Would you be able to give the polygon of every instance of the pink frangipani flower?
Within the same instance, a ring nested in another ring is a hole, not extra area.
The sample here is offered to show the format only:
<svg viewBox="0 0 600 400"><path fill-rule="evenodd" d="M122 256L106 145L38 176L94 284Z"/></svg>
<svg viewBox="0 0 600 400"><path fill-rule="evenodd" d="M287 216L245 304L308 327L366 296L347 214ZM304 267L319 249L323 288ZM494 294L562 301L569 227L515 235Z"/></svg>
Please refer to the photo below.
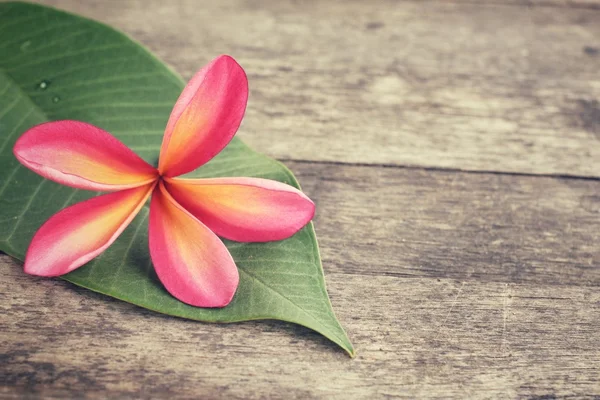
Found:
<svg viewBox="0 0 600 400"><path fill-rule="evenodd" d="M254 178L183 179L178 176L189 172L208 162L230 142L239 127L245 111L248 95L247 78L242 68L230 56L220 56L196 73L184 89L172 111L165 130L157 169L152 167L121 142L104 130L83 122L67 120L45 123L31 128L20 137L14 147L14 155L26 167L46 178L74 188L109 192L61 210L44 223L34 236L27 251L24 268L26 273L42 276L57 276L69 273L97 256L115 241L151 196L149 219L149 246L151 258L160 281L173 296L188 304L201 307L224 307L233 299L239 280L238 270L229 252L218 236L241 242L266 242L288 238L305 226L314 216L314 203L298 189L276 181Z"/></svg>

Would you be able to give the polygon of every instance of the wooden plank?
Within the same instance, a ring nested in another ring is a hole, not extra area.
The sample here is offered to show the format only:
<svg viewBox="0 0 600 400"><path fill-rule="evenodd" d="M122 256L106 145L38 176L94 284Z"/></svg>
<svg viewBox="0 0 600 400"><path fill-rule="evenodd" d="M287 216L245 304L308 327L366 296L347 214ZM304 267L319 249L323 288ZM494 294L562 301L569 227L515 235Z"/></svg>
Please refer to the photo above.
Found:
<svg viewBox="0 0 600 400"><path fill-rule="evenodd" d="M122 2L110 8L98 1L54 0L47 3L102 20L127 32L150 47L186 77L217 54L230 53L238 59L250 74L251 96L248 113L240 134L256 150L284 159L421 166L472 170L600 176L600 42L600 10L548 7L530 7L440 2L404 2L372 1L367 8L363 2L324 2L305 3L229 1L198 5L196 1L164 2Z"/></svg>
<svg viewBox="0 0 600 400"><path fill-rule="evenodd" d="M166 317L57 281L26 277L16 264L3 255L0 259L2 305L0 383L2 397L56 398L75 397L98 398L332 398L336 399L409 398L524 398L532 396L579 396L599 394L600 354L599 322L600 318L600 295L596 288L481 282L352 275L331 273L327 276L334 306L357 346L359 355L353 360L307 330L276 322L256 322L231 325L210 325Z"/></svg>
<svg viewBox="0 0 600 400"><path fill-rule="evenodd" d="M488 4L510 6L533 7L543 6L556 7L581 8L600 9L600 0L450 0L453 2L474 4L474 5L483 3ZM438 0L430 0L433 1L440 1Z"/></svg>
<svg viewBox="0 0 600 400"><path fill-rule="evenodd" d="M316 226L324 262L332 272L378 275L446 277L454 279L520 283L567 284L600 286L600 182L593 180L578 180L557 178L385 168L289 163L307 193L317 204Z"/></svg>
<svg viewBox="0 0 600 400"><path fill-rule="evenodd" d="M3 255L0 259L0 290L2 305L0 383L6 396L88 396L94 398L145 396L187 398L223 396L229 398L361 398L408 397L471 398L585 395L599 393L600 338L599 249L600 181L385 168L290 163L308 193L317 203L316 229L319 235L328 285L334 308L358 349L358 357L353 361L324 339L304 329L274 322L227 325L208 325L161 316L56 280L40 279L23 275L19 265Z"/></svg>

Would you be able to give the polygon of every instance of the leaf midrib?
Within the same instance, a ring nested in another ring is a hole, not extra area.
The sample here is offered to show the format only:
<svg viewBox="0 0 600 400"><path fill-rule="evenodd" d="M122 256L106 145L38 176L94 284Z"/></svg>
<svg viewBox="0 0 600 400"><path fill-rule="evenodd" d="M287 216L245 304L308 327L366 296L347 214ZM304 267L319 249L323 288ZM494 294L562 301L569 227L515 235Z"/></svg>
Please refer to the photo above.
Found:
<svg viewBox="0 0 600 400"><path fill-rule="evenodd" d="M239 270L274 293L275 293L281 298L298 308L301 312L318 325L326 327L328 334L325 334L325 336L343 346L347 351L351 352L351 349L349 349L344 341L337 332L331 331L331 326L317 319L313 316L300 305L296 303L290 299L281 292L270 286L261 280L261 279L247 271L245 268L238 267ZM291 322L297 322L295 321L288 321Z"/></svg>

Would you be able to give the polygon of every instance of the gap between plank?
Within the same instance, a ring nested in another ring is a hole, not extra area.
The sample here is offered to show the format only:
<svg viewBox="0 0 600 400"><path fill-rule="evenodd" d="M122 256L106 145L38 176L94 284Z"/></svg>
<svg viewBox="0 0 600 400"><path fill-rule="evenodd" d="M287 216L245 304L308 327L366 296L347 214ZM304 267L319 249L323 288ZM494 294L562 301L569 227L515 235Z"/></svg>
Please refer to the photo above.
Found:
<svg viewBox="0 0 600 400"><path fill-rule="evenodd" d="M480 0L453 0L449 1L431 0L422 0L414 1L413 2L419 3L425 1L432 3L434 2L441 3L461 4L483 6L495 6L516 7L535 8L539 7L550 8L564 8L581 9L600 10L600 2L594 4L590 3L579 3L568 0L562 0L548 1L541 3L534 2L530 0L523 0L520 2L515 1L507 3L500 0L489 0L485 2L481 2Z"/></svg>
<svg viewBox="0 0 600 400"><path fill-rule="evenodd" d="M477 174L486 175L484 174L529 177L537 177L578 180L593 181L600 181L600 177L565 174L541 173L516 172L506 171L480 170L474 170L446 167L437 167L410 165L403 165L384 163L371 163L349 162L322 160L307 160L287 158L277 158L278 161L285 163L316 164L355 167L384 168L389 168L413 170L419 170L437 172L455 172L469 174Z"/></svg>

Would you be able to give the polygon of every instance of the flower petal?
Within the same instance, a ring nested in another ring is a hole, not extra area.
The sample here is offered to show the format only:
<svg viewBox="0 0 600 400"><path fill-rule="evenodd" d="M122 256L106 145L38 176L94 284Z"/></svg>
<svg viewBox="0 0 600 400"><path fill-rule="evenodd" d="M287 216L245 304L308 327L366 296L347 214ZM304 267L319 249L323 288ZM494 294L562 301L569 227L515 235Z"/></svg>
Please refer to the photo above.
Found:
<svg viewBox="0 0 600 400"><path fill-rule="evenodd" d="M175 179L169 178L166 186L174 199L218 235L234 241L247 242L262 242L280 240L290 237L304 226L313 218L315 209L314 203L300 191L288 185L275 181L256 178Z"/></svg>
<svg viewBox="0 0 600 400"><path fill-rule="evenodd" d="M78 121L64 120L40 124L28 130L17 141L13 150L16 157L23 165L44 177L65 185L82 189L105 191L112 191L141 186L149 183L156 179L157 171L116 138L107 132L90 124Z"/></svg>
<svg viewBox="0 0 600 400"><path fill-rule="evenodd" d="M34 236L29 246L25 260L24 271L29 274L43 276L56 276L68 273L88 262L110 246L138 213L150 194L154 185L147 186L101 195L71 206L60 211L43 224Z"/></svg>
<svg viewBox="0 0 600 400"><path fill-rule="evenodd" d="M248 85L245 72L233 58L224 55L217 58L197 72L184 89L173 109L165 131L159 161L159 170L163 176L177 176L192 171L210 160L230 142L239 127L245 111L248 95Z"/></svg>
<svg viewBox="0 0 600 400"><path fill-rule="evenodd" d="M181 207L169 194L162 183L154 191L150 208L149 245L151 257L157 274L164 286L174 297L190 305L202 307L222 307L229 304L237 288L239 280L237 268L228 250L218 237L199 221Z"/></svg>

